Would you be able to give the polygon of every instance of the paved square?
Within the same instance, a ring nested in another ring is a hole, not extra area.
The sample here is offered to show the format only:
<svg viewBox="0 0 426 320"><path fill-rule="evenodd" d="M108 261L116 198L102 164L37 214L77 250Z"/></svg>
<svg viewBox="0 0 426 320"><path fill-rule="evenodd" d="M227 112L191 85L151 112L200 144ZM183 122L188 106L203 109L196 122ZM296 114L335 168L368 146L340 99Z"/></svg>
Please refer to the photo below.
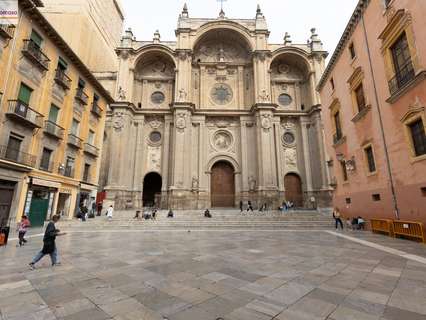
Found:
<svg viewBox="0 0 426 320"><path fill-rule="evenodd" d="M336 320L365 319L403 320L426 319L426 258L426 245L371 234L367 232L343 234L357 239L344 238L325 231L282 230L268 231L181 231L107 230L96 232L71 232L57 240L62 265L52 268L48 257L44 258L35 271L30 271L27 265L31 258L41 246L41 237L30 238L29 244L21 248L15 248L16 241L11 241L8 247L0 247L0 316L1 320L34 319L146 320L157 319L182 320L214 320L221 317L227 320L277 319L282 320L329 319ZM352 240L368 241L378 246L383 245L392 248L378 249ZM398 249L408 254L408 260Z"/></svg>

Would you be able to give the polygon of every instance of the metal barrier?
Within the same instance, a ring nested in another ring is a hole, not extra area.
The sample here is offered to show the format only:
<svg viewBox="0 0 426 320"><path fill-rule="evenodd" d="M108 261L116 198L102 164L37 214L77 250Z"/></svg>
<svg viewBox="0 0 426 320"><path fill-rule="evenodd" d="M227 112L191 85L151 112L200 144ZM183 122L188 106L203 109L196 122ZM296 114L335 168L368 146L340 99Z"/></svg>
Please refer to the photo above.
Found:
<svg viewBox="0 0 426 320"><path fill-rule="evenodd" d="M371 228L372 232L379 233L385 233L392 237L394 236L393 227L393 221L389 219L370 219L371 224Z"/></svg>
<svg viewBox="0 0 426 320"><path fill-rule="evenodd" d="M393 227L394 235L395 237L400 236L417 239L424 243L426 243L425 238L425 234L423 226L423 223L419 222L407 221L403 221L399 220L397 221L393 221Z"/></svg>

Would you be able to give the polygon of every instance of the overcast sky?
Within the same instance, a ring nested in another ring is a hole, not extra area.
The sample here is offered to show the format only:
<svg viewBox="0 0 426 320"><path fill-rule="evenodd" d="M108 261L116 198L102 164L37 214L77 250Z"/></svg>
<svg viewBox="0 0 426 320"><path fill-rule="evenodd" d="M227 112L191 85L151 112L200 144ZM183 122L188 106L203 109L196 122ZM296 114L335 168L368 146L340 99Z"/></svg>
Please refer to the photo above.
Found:
<svg viewBox="0 0 426 320"><path fill-rule="evenodd" d="M283 43L284 32L289 32L292 37L293 43L305 43L310 35L310 28L315 27L327 51L332 53L355 7L358 0L229 0L224 3L224 10L228 18L254 18L258 2L268 22L268 27L271 32L270 43ZM131 27L138 40L151 40L155 30L159 29L162 40L175 40L174 33L179 15L185 2L180 0L121 0L126 16L125 27ZM215 0L187 0L190 17L216 18L220 10L220 3Z"/></svg>

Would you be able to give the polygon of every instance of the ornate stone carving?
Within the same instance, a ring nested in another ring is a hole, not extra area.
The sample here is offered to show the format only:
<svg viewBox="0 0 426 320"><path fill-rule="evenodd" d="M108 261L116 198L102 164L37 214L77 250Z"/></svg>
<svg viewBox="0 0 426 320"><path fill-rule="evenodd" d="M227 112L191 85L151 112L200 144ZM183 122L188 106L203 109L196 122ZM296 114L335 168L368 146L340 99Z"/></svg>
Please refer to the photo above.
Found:
<svg viewBox="0 0 426 320"><path fill-rule="evenodd" d="M186 127L186 114L181 112L176 114L176 127L180 132L184 130Z"/></svg>
<svg viewBox="0 0 426 320"><path fill-rule="evenodd" d="M290 72L291 69L289 65L283 63L278 65L278 73L282 74L286 74Z"/></svg>
<svg viewBox="0 0 426 320"><path fill-rule="evenodd" d="M114 114L113 123L113 127L115 130L116 131L121 131L121 130L124 126L124 116L122 112L117 112L115 113Z"/></svg>
<svg viewBox="0 0 426 320"><path fill-rule="evenodd" d="M161 151L160 147L149 147L148 150L148 170L150 171L154 171L159 172L161 168Z"/></svg>
<svg viewBox="0 0 426 320"><path fill-rule="evenodd" d="M231 146L233 141L233 137L232 136L228 131L221 130L219 131L218 131L214 134L212 143L214 148L219 151L224 151L228 150Z"/></svg>
<svg viewBox="0 0 426 320"><path fill-rule="evenodd" d="M263 89L259 95L259 100L264 103L270 102L270 95L268 94L266 89Z"/></svg>
<svg viewBox="0 0 426 320"><path fill-rule="evenodd" d="M154 117L147 120L150 122L148 122L152 129L157 129L161 127L162 125L162 121L161 119L157 117Z"/></svg>
<svg viewBox="0 0 426 320"><path fill-rule="evenodd" d="M296 137L293 131L288 130L283 134L282 138L282 142L284 146L291 147L295 145L296 141Z"/></svg>
<svg viewBox="0 0 426 320"><path fill-rule="evenodd" d="M178 98L180 102L182 102L186 101L187 96L187 92L182 88L179 90L179 94Z"/></svg>
<svg viewBox="0 0 426 320"><path fill-rule="evenodd" d="M222 63L226 62L239 63L250 61L249 52L243 45L236 41L224 40L220 42L216 40L210 40L202 43L200 47L195 52L193 61L195 62L199 60L205 63Z"/></svg>
<svg viewBox="0 0 426 320"><path fill-rule="evenodd" d="M296 169L297 167L297 152L295 148L288 148L286 149L285 150L285 159L286 167L289 169Z"/></svg>
<svg viewBox="0 0 426 320"><path fill-rule="evenodd" d="M269 114L263 114L262 117L261 121L261 125L264 130L268 130L270 129L272 125L271 120L271 115Z"/></svg>
<svg viewBox="0 0 426 320"><path fill-rule="evenodd" d="M199 188L199 182L198 177L197 179L194 175L192 178L192 185L191 187L192 191L197 191Z"/></svg>

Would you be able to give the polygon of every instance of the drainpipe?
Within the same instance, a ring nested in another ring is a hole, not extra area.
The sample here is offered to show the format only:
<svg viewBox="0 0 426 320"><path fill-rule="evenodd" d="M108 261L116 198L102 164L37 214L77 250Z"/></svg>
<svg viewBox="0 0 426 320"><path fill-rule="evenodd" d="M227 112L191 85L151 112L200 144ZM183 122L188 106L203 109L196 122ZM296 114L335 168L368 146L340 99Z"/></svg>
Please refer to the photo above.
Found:
<svg viewBox="0 0 426 320"><path fill-rule="evenodd" d="M385 154L385 156L390 183L392 198L392 202L396 218L399 220L400 218L398 204L394 185L394 181L392 173L390 159L388 151L386 139L379 101L374 73L372 62L370 49L368 40L367 36L367 32L364 19L363 12L361 14L361 19L364 35L368 57L370 70L373 82L373 86L374 90L375 100L379 117L379 121L381 136L382 137Z"/></svg>

